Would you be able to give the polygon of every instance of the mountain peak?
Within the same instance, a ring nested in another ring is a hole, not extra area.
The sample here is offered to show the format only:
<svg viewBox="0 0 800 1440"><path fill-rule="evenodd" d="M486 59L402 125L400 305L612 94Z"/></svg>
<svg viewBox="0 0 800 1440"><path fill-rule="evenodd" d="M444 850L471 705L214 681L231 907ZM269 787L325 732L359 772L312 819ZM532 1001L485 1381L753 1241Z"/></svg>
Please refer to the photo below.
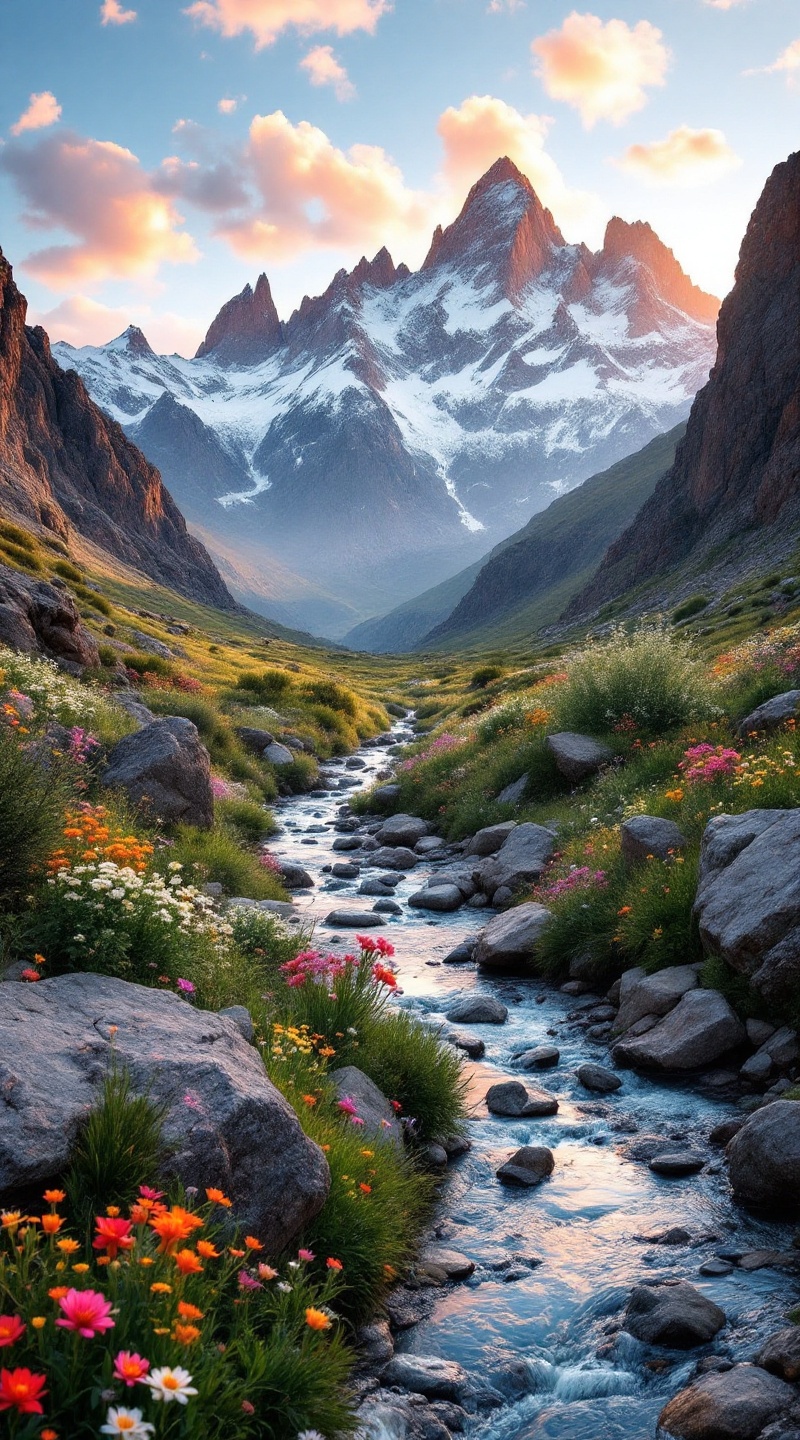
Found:
<svg viewBox="0 0 800 1440"><path fill-rule="evenodd" d="M422 270L429 270L447 265L471 275L480 288L492 286L505 298L517 298L528 284L547 268L555 250L564 246L565 242L549 211L541 203L529 180L507 156L499 158L472 187L457 219L444 230L438 225Z"/></svg>
<svg viewBox="0 0 800 1440"><path fill-rule="evenodd" d="M137 326L131 323L126 330L109 343L106 349L140 357L155 358L155 354L142 330Z"/></svg>
<svg viewBox="0 0 800 1440"><path fill-rule="evenodd" d="M648 223L643 221L629 223L614 215L607 225L603 246L598 256L598 270L614 269L622 260L633 259L646 266L654 276L660 297L700 322L709 324L715 322L720 303L718 299L697 287L683 270L672 250L666 246Z"/></svg>
<svg viewBox="0 0 800 1440"><path fill-rule="evenodd" d="M248 282L240 292L222 306L196 353L196 358L211 356L223 365L254 365L266 358L282 343L283 333L266 274L261 272L254 288Z"/></svg>

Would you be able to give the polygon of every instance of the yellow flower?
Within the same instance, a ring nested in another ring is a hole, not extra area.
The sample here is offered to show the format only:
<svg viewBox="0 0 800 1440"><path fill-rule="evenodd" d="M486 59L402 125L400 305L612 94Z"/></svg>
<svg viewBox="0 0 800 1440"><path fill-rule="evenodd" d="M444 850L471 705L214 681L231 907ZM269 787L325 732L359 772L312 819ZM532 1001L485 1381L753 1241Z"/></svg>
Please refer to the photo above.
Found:
<svg viewBox="0 0 800 1440"><path fill-rule="evenodd" d="M152 1293L161 1294L167 1294L172 1292L172 1286L164 1282L154 1282L150 1288Z"/></svg>
<svg viewBox="0 0 800 1440"><path fill-rule="evenodd" d="M87 1263L76 1263L72 1268L74 1273L81 1274L87 1273L90 1267Z"/></svg>
<svg viewBox="0 0 800 1440"><path fill-rule="evenodd" d="M42 1316L35 1316L31 1318L31 1324L35 1330L40 1330L46 1325L46 1317Z"/></svg>
<svg viewBox="0 0 800 1440"><path fill-rule="evenodd" d="M57 1247L65 1254L72 1254L76 1252L80 1249L80 1244L76 1240L68 1238L63 1238L57 1242Z"/></svg>

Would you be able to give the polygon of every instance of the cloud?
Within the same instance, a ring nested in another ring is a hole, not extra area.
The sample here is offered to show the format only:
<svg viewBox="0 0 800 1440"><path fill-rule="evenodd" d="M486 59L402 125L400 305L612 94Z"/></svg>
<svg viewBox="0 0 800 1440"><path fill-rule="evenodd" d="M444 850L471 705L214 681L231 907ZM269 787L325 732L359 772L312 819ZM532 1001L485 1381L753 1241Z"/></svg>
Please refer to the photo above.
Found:
<svg viewBox="0 0 800 1440"><path fill-rule="evenodd" d="M543 203L555 212L563 224L594 219L599 209L599 199L584 193L569 190L556 163L546 151L545 144L551 122L548 118L532 114L524 115L500 99L486 95L469 97L458 107L449 107L440 117L437 128L444 147L443 177L450 191L462 200L465 192L499 156L506 155L526 174Z"/></svg>
<svg viewBox="0 0 800 1440"><path fill-rule="evenodd" d="M748 3L748 0L705 0L706 5L722 10L728 10L734 8L737 4Z"/></svg>
<svg viewBox="0 0 800 1440"><path fill-rule="evenodd" d="M232 114L236 111L238 104L237 98L224 97L218 101L217 108L220 113L226 115Z"/></svg>
<svg viewBox="0 0 800 1440"><path fill-rule="evenodd" d="M707 184L738 166L742 162L729 145L722 131L709 128L696 130L684 125L670 132L665 139L645 144L632 144L615 163L622 169L651 185L662 186L690 186Z"/></svg>
<svg viewBox="0 0 800 1440"><path fill-rule="evenodd" d="M28 106L10 130L13 135L18 136L24 132L44 128L54 124L60 119L62 108L51 91L30 94Z"/></svg>
<svg viewBox="0 0 800 1440"><path fill-rule="evenodd" d="M79 293L63 301L48 311L29 310L29 323L42 325L53 342L62 340L76 346L104 344L123 332L132 323L139 325L157 352L192 355L203 336L203 326L171 311L153 312L150 307L137 304L127 307L111 307Z"/></svg>
<svg viewBox="0 0 800 1440"><path fill-rule="evenodd" d="M183 223L170 196L160 193L134 153L111 142L88 139L69 131L43 138L32 146L10 143L0 154L0 168L12 176L28 207L22 218L30 228L38 230L64 230L75 237L74 243L60 244L32 252L23 263L26 270L56 290L78 283L94 285L106 279L154 275L162 263L188 263L199 256L191 237L177 228Z"/></svg>
<svg viewBox="0 0 800 1440"><path fill-rule="evenodd" d="M257 50L270 45L288 28L293 27L306 34L327 30L343 35L362 30L373 33L381 16L391 8L391 0L196 0L183 11L195 20L220 32L224 37L229 38L248 32L253 34Z"/></svg>
<svg viewBox="0 0 800 1440"><path fill-rule="evenodd" d="M748 75L761 74L786 73L787 83L793 87L800 79L800 37L789 44L786 48L771 65L743 72Z"/></svg>
<svg viewBox="0 0 800 1440"><path fill-rule="evenodd" d="M524 8L527 0L490 0L487 9L488 13L513 13Z"/></svg>
<svg viewBox="0 0 800 1440"><path fill-rule="evenodd" d="M101 23L105 26L110 24L119 26L134 22L137 18L137 12L132 9L124 9L119 0L103 0L101 7Z"/></svg>
<svg viewBox="0 0 800 1440"><path fill-rule="evenodd" d="M355 86L351 82L345 69L334 55L332 47L320 45L310 50L300 63L300 68L306 71L313 86L319 87L328 85L333 86L337 99L344 102L354 98L356 94Z"/></svg>
<svg viewBox="0 0 800 1440"><path fill-rule="evenodd" d="M664 84L669 55L661 32L648 21L643 20L630 27L622 20L612 19L605 23L596 15L571 12L558 30L553 30L533 41L531 48L538 60L536 72L549 96L574 106L580 112L585 128L591 128L600 118L619 124L646 104L646 87Z"/></svg>

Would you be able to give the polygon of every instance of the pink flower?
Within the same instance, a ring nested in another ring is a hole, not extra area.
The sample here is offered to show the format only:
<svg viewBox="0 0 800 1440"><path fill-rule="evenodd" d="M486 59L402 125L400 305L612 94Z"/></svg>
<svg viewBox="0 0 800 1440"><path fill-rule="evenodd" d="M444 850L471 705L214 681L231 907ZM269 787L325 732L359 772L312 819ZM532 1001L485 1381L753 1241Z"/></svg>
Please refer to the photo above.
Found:
<svg viewBox="0 0 800 1440"><path fill-rule="evenodd" d="M315 1254L310 1249L298 1249L298 1260L305 1262L312 1262L315 1258Z"/></svg>
<svg viewBox="0 0 800 1440"><path fill-rule="evenodd" d="M153 1189L147 1186L143 1185L139 1187L139 1193L142 1198L153 1201L154 1202L163 1198L165 1193Z"/></svg>
<svg viewBox="0 0 800 1440"><path fill-rule="evenodd" d="M239 1271L238 1280L240 1288L246 1290L259 1290L264 1287L250 1275L246 1270Z"/></svg>
<svg viewBox="0 0 800 1440"><path fill-rule="evenodd" d="M196 986L190 981L182 978L178 978L176 984L179 991L186 994L194 994L196 990Z"/></svg>
<svg viewBox="0 0 800 1440"><path fill-rule="evenodd" d="M59 1301L64 1318L58 1318L55 1325L76 1332L87 1339L115 1327L115 1322L111 1317L111 1304L102 1293L89 1290L81 1291L70 1289Z"/></svg>
<svg viewBox="0 0 800 1440"><path fill-rule="evenodd" d="M345 1114L352 1117L357 1115L357 1108L355 1103L351 1097L343 1096L337 1103L337 1108Z"/></svg>
<svg viewBox="0 0 800 1440"><path fill-rule="evenodd" d="M126 1351L120 1351L115 1358L113 1375L115 1379L122 1381L130 1389L146 1375L150 1367L150 1362L139 1354Z"/></svg>

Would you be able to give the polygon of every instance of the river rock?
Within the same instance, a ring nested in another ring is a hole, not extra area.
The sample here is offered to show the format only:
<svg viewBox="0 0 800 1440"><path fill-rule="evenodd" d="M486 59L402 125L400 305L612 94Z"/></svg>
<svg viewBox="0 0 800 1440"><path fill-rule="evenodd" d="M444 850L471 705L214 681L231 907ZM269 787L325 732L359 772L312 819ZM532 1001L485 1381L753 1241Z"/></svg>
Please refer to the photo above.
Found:
<svg viewBox="0 0 800 1440"><path fill-rule="evenodd" d="M591 1063L584 1063L578 1067L575 1073L581 1085L588 1090L604 1094L613 1092L621 1088L622 1080L620 1076L605 1067Z"/></svg>
<svg viewBox="0 0 800 1440"><path fill-rule="evenodd" d="M352 852L362 848L362 840L356 835L342 835L333 840L331 848L335 853L341 853Z"/></svg>
<svg viewBox="0 0 800 1440"><path fill-rule="evenodd" d="M677 1152L667 1151L653 1157L649 1163L649 1168L655 1173L667 1178L680 1178L699 1172L705 1164L703 1156L690 1151L681 1151Z"/></svg>
<svg viewBox="0 0 800 1440"><path fill-rule="evenodd" d="M460 908L464 902L464 897L461 891L455 884L439 884L435 882L408 897L408 904L414 908L428 910L436 912L452 912Z"/></svg>
<svg viewBox="0 0 800 1440"><path fill-rule="evenodd" d="M346 879L358 879L360 872L360 867L357 863L351 862L335 862L331 868L331 873L335 878Z"/></svg>
<svg viewBox="0 0 800 1440"><path fill-rule="evenodd" d="M0 1110L0 1193L38 1185L65 1171L74 1141L92 1106L97 1103L113 1057L131 1080L134 1091L167 1108L164 1132L168 1171L189 1186L217 1185L232 1197L236 1222L277 1252L319 1212L328 1194L331 1175L320 1147L307 1139L293 1110L267 1077L259 1054L242 1036L234 1019L195 1008L175 995L94 973L64 975L34 984L0 984L0 1088L15 1101Z"/></svg>
<svg viewBox="0 0 800 1440"><path fill-rule="evenodd" d="M112 749L101 780L106 787L122 790L134 806L143 806L152 815L170 824L179 822L206 829L213 826L213 800L209 754L193 722L182 717L171 716L158 720L123 738Z"/></svg>
<svg viewBox="0 0 800 1440"><path fill-rule="evenodd" d="M7 565L0 563L0 643L26 653L40 652L57 661L67 662L67 666L96 667L100 663L96 640L83 625L75 601L66 588L27 576Z"/></svg>
<svg viewBox="0 0 800 1440"><path fill-rule="evenodd" d="M355 1066L349 1065L328 1072L328 1076L340 1100L349 1099L354 1102L358 1118L365 1122L359 1128L360 1134L382 1143L390 1143L402 1151L403 1145L402 1128L389 1101L370 1077Z"/></svg>
<svg viewBox="0 0 800 1440"><path fill-rule="evenodd" d="M766 1425L786 1411L797 1395L785 1382L751 1364L739 1364L725 1371L705 1375L673 1398L661 1412L658 1422L660 1430L678 1440L757 1440Z"/></svg>
<svg viewBox="0 0 800 1440"><path fill-rule="evenodd" d="M418 862L418 858L411 849L399 846L393 847L380 847L370 853L370 863L377 868L398 871L412 870Z"/></svg>
<svg viewBox="0 0 800 1440"><path fill-rule="evenodd" d="M432 858L438 858L445 853L444 848L444 843L440 837L434 836L426 836L416 842L413 848L415 853L419 856Z"/></svg>
<svg viewBox="0 0 800 1440"><path fill-rule="evenodd" d="M508 1008L500 1001L492 996L475 993L461 997L446 1011L446 1019L451 1022L471 1024L503 1024L508 1018Z"/></svg>
<svg viewBox="0 0 800 1440"><path fill-rule="evenodd" d="M559 1064L560 1052L554 1045L543 1044L527 1050L516 1056L516 1063L523 1069L527 1070L551 1068Z"/></svg>
<svg viewBox="0 0 800 1440"><path fill-rule="evenodd" d="M387 883L377 879L369 879L361 881L357 894L378 897L391 897L394 893L394 888Z"/></svg>
<svg viewBox="0 0 800 1440"><path fill-rule="evenodd" d="M800 708L800 690L794 689L777 695L757 707L740 722L736 733L743 738L755 732L771 733L781 728L786 722L795 718Z"/></svg>
<svg viewBox="0 0 800 1440"><path fill-rule="evenodd" d="M624 859L630 864L646 861L650 856L665 861L669 855L685 847L686 839L675 822L664 818L645 815L637 815L624 821L620 828L621 849Z"/></svg>
<svg viewBox="0 0 800 1440"><path fill-rule="evenodd" d="M744 1027L724 997L716 991L695 989L687 992L670 1013L644 1035L632 1039L626 1038L614 1045L612 1053L616 1063L647 1069L677 1072L695 1069L712 1064L729 1051L742 1043L745 1037Z"/></svg>
<svg viewBox="0 0 800 1440"><path fill-rule="evenodd" d="M497 1177L502 1183L513 1186L534 1187L540 1185L554 1170L554 1158L550 1148L538 1146L523 1146L511 1155L509 1159L500 1166L496 1172Z"/></svg>
<svg viewBox="0 0 800 1440"><path fill-rule="evenodd" d="M371 792L369 799L372 809L376 806L380 808L385 808L396 802L400 796L400 788L399 784L385 784L377 787Z"/></svg>
<svg viewBox="0 0 800 1440"><path fill-rule="evenodd" d="M470 937L461 942L444 956L442 963L447 964L459 964L468 963L473 960L476 941L475 937Z"/></svg>
<svg viewBox="0 0 800 1440"><path fill-rule="evenodd" d="M313 887L314 883L312 876L301 865L288 861L280 861L279 864L282 883L289 890L305 889Z"/></svg>
<svg viewBox="0 0 800 1440"><path fill-rule="evenodd" d="M496 804L518 807L524 799L528 788L528 776L524 775L505 787L496 797Z"/></svg>
<svg viewBox="0 0 800 1440"><path fill-rule="evenodd" d="M423 1251L420 1264L426 1273L436 1272L448 1280L457 1281L469 1278L474 1272L476 1267L475 1262L461 1252L442 1246L430 1246Z"/></svg>
<svg viewBox="0 0 800 1440"><path fill-rule="evenodd" d="M561 732L547 736L545 744L555 759L556 768L563 776L572 782L577 782L586 777L595 773L614 759L613 753L608 747L591 737L571 732Z"/></svg>
<svg viewBox="0 0 800 1440"><path fill-rule="evenodd" d="M481 1058L485 1052L485 1043L480 1037L457 1031L451 1031L443 1033L443 1038L456 1048L463 1051L471 1058Z"/></svg>
<svg viewBox="0 0 800 1440"><path fill-rule="evenodd" d="M499 850L515 827L517 822L513 821L507 821L483 828L469 839L466 846L465 854L486 857L494 854Z"/></svg>
<svg viewBox="0 0 800 1440"><path fill-rule="evenodd" d="M755 1364L787 1381L793 1383L800 1381L800 1326L793 1325L780 1330L769 1337L757 1355Z"/></svg>
<svg viewBox="0 0 800 1440"><path fill-rule="evenodd" d="M291 750L285 745L277 741L274 741L263 750L263 758L275 767L280 768L294 763L295 758Z"/></svg>
<svg viewBox="0 0 800 1440"><path fill-rule="evenodd" d="M559 1108L557 1098L548 1092L539 1090L530 1091L520 1081L507 1081L493 1084L486 1093L485 1102L490 1113L503 1117L544 1116L555 1114Z"/></svg>
<svg viewBox="0 0 800 1440"><path fill-rule="evenodd" d="M486 859L475 872L475 879L479 889L492 898L501 889L513 892L522 886L538 879L552 856L555 846L555 837L551 831L540 825L529 823L516 825L498 851Z"/></svg>
<svg viewBox="0 0 800 1440"><path fill-rule="evenodd" d="M361 929L367 931L375 926L375 917L374 913L367 911L334 910L325 917L324 924L336 929L345 928Z"/></svg>
<svg viewBox="0 0 800 1440"><path fill-rule="evenodd" d="M376 1320L359 1328L355 1335L359 1362L369 1368L384 1365L394 1354L394 1345L389 1324L387 1320Z"/></svg>
<svg viewBox="0 0 800 1440"><path fill-rule="evenodd" d="M513 908L493 918L479 934L474 954L475 959L482 968L499 968L524 964L532 960L536 945L551 917L551 912L545 907L533 902L527 902Z"/></svg>
<svg viewBox="0 0 800 1440"><path fill-rule="evenodd" d="M246 749L252 753L263 756L266 749L275 742L275 736L270 732L260 728L245 726L240 726L235 728L237 735Z"/></svg>
<svg viewBox="0 0 800 1440"><path fill-rule="evenodd" d="M457 1403L469 1393L471 1386L469 1375L458 1363L437 1357L408 1354L395 1355L382 1372L382 1383L436 1399L451 1400Z"/></svg>
<svg viewBox="0 0 800 1440"><path fill-rule="evenodd" d="M729 1177L736 1198L749 1204L774 1208L800 1209L800 1103L789 1100L777 1100L754 1112L730 1141L726 1151L729 1167Z"/></svg>
<svg viewBox="0 0 800 1440"><path fill-rule="evenodd" d="M694 909L705 948L725 961L734 971L749 977L754 989L776 1008L788 1004L800 984L800 809L776 811L751 811L739 816L717 816L707 825L702 842L700 880Z"/></svg>
<svg viewBox="0 0 800 1440"><path fill-rule="evenodd" d="M399 847L413 848L418 841L429 835L431 827L424 819L406 814L400 813L388 818L376 833L376 837L380 845L392 848Z"/></svg>
<svg viewBox="0 0 800 1440"><path fill-rule="evenodd" d="M647 1016L665 1016L676 1006L684 994L698 986L697 968L688 965L669 967L649 975L639 967L625 971L620 978L619 1009L614 1024L614 1034L629 1032L632 1026Z"/></svg>
<svg viewBox="0 0 800 1440"><path fill-rule="evenodd" d="M677 1349L689 1349L709 1342L726 1324L726 1316L721 1309L687 1282L680 1280L638 1285L632 1292L625 1313L623 1325L634 1337L648 1344Z"/></svg>
<svg viewBox="0 0 800 1440"><path fill-rule="evenodd" d="M378 899L372 908L373 912L377 914L402 915L402 907L399 903L392 899Z"/></svg>

